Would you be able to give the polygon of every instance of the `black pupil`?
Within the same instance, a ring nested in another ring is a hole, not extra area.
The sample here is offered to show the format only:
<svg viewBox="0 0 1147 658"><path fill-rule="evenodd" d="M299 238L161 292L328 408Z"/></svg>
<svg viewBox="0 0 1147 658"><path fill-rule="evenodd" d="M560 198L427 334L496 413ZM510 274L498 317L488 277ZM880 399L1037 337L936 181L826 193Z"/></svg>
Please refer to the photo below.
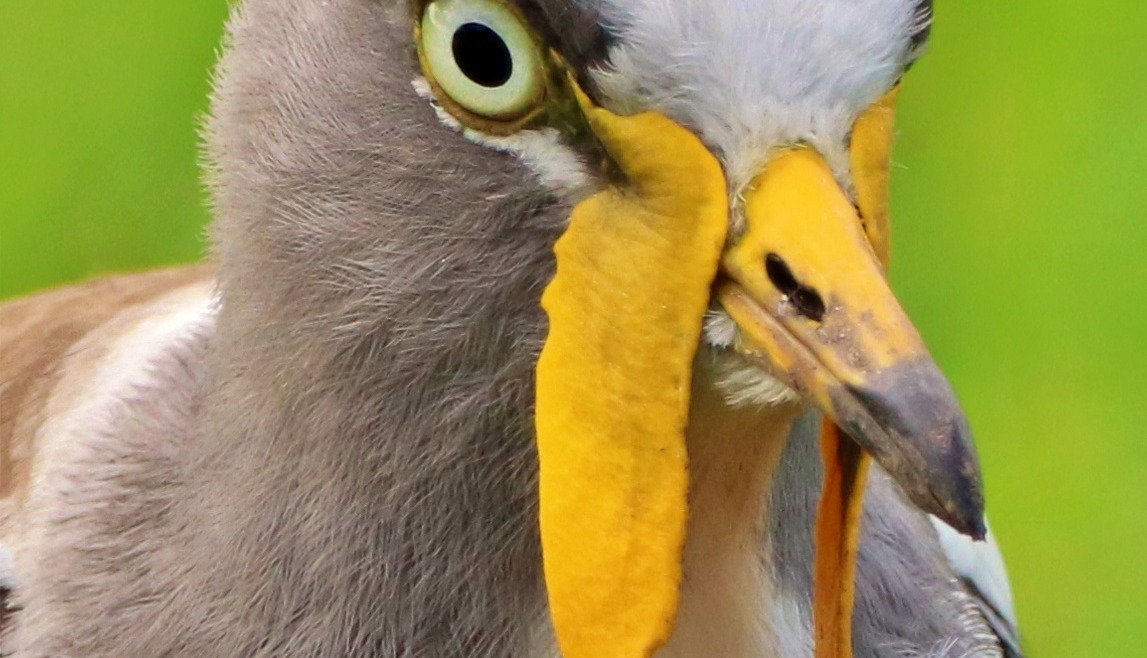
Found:
<svg viewBox="0 0 1147 658"><path fill-rule="evenodd" d="M478 23L466 23L457 29L453 36L452 49L455 60L461 71L473 82L487 88L496 88L508 83L513 72L513 59L511 53L504 40L491 27Z"/></svg>

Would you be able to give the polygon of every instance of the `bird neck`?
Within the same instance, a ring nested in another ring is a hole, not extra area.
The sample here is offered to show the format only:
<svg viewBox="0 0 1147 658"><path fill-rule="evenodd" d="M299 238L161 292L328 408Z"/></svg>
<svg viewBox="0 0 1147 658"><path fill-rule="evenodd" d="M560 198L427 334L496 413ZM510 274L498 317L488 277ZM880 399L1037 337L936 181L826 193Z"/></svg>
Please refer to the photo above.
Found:
<svg viewBox="0 0 1147 658"><path fill-rule="evenodd" d="M765 608L773 589L766 551L769 491L798 408L794 405L756 406L730 406L724 395L712 386L713 376L702 366L695 374L689 428L687 436L691 480L689 525L685 548L682 596L676 630L669 645L659 654L659 658L678 658L713 655L735 658L774 655L775 639L764 621L770 616Z"/></svg>
<svg viewBox="0 0 1147 658"><path fill-rule="evenodd" d="M479 342L487 352L422 352L422 363L378 363L379 358L407 358L399 348L330 351L326 342L299 343L295 350L267 349L285 341L249 328L247 334L219 325L205 414L197 464L203 476L188 499L197 516L187 527L214 529L199 554L211 557L200 571L227 585L219 607L267 617L243 622L267 628L266 646L301 639L273 635L285 608L310 629L305 641L318 653L345 644L344 627L321 620L339 619L361 630L360 644L342 655L401 655L404 647L418 646L438 656L544 655L549 641L537 522L537 471L532 412L536 335L514 345ZM684 580L677 632L658 658L770 656L774 645L764 609L772 588L765 550L769 491L796 409L791 406L731 406L713 385L713 372L697 367L687 438L691 471L690 516L684 559ZM252 613L248 601L271 596L283 605ZM233 549L222 555L211 548L222 540Z"/></svg>
<svg viewBox="0 0 1147 658"><path fill-rule="evenodd" d="M470 335L449 336L388 329L355 345L269 322L253 323L242 308L226 309L226 297L210 360L209 387L202 413L181 524L189 530L183 541L197 545L198 564L186 566L223 615L261 635L252 640L271 653L287 645L298 655L431 655L445 658L526 655L522 619L544 618L531 409L533 374L530 339L493 332L489 341ZM476 333L486 328L477 322L458 325Z"/></svg>

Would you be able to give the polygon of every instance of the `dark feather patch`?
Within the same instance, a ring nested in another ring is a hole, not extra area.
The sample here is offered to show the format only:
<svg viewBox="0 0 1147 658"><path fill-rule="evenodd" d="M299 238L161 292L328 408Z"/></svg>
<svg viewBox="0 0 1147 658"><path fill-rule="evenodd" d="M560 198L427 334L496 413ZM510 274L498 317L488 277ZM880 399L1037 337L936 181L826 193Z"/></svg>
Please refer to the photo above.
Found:
<svg viewBox="0 0 1147 658"><path fill-rule="evenodd" d="M596 7L591 4L571 3L567 1L543 0L514 0L516 4L541 34L545 42L555 48L574 69L580 73L604 62L611 42L611 37Z"/></svg>
<svg viewBox="0 0 1147 658"><path fill-rule="evenodd" d="M10 607L11 595L10 591L6 588L0 587L0 658L3 658L9 655L4 645L14 610Z"/></svg>

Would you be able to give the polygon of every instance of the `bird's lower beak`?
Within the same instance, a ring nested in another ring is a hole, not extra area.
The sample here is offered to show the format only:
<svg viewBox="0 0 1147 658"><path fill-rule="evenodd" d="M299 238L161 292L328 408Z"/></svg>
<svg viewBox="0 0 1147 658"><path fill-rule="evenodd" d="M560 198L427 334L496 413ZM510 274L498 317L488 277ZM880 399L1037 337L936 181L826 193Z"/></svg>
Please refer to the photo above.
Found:
<svg viewBox="0 0 1147 658"><path fill-rule="evenodd" d="M619 117L578 98L589 125L625 181L578 204L556 249L557 273L542 299L551 324L537 369L536 427L538 440L541 539L551 614L565 658L649 658L672 634L678 602L688 506L688 460L684 438L690 403L691 371L706 313L715 299L739 326L739 351L815 403L891 473L918 505L972 535L982 534L980 476L964 419L952 393L892 294L857 214L820 156L806 148L783 153L767 165L743 196L744 229L729 237L731 210L727 183L719 163L695 135L660 114ZM836 488L847 501L826 534L852 536L864 459L841 440L832 453L851 464ZM850 556L829 580L830 598L849 600L838 593L849 579ZM832 519L833 508L822 501L821 519Z"/></svg>

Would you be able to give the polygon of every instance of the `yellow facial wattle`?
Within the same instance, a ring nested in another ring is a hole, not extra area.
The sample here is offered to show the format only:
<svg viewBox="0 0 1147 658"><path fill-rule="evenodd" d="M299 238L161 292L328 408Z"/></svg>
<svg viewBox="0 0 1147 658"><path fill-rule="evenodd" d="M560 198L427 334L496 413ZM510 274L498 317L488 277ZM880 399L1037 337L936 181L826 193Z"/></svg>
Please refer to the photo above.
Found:
<svg viewBox="0 0 1147 658"><path fill-rule="evenodd" d="M568 229L556 247L557 273L542 299L551 327L537 370L537 426L540 473L541 528L546 580L555 629L564 658L632 658L649 656L670 638L677 610L688 509L688 469L685 440L693 362L725 239L728 216L726 185L718 162L693 134L659 114L618 117L582 102L591 127L627 180L624 186L604 190L575 207Z"/></svg>

